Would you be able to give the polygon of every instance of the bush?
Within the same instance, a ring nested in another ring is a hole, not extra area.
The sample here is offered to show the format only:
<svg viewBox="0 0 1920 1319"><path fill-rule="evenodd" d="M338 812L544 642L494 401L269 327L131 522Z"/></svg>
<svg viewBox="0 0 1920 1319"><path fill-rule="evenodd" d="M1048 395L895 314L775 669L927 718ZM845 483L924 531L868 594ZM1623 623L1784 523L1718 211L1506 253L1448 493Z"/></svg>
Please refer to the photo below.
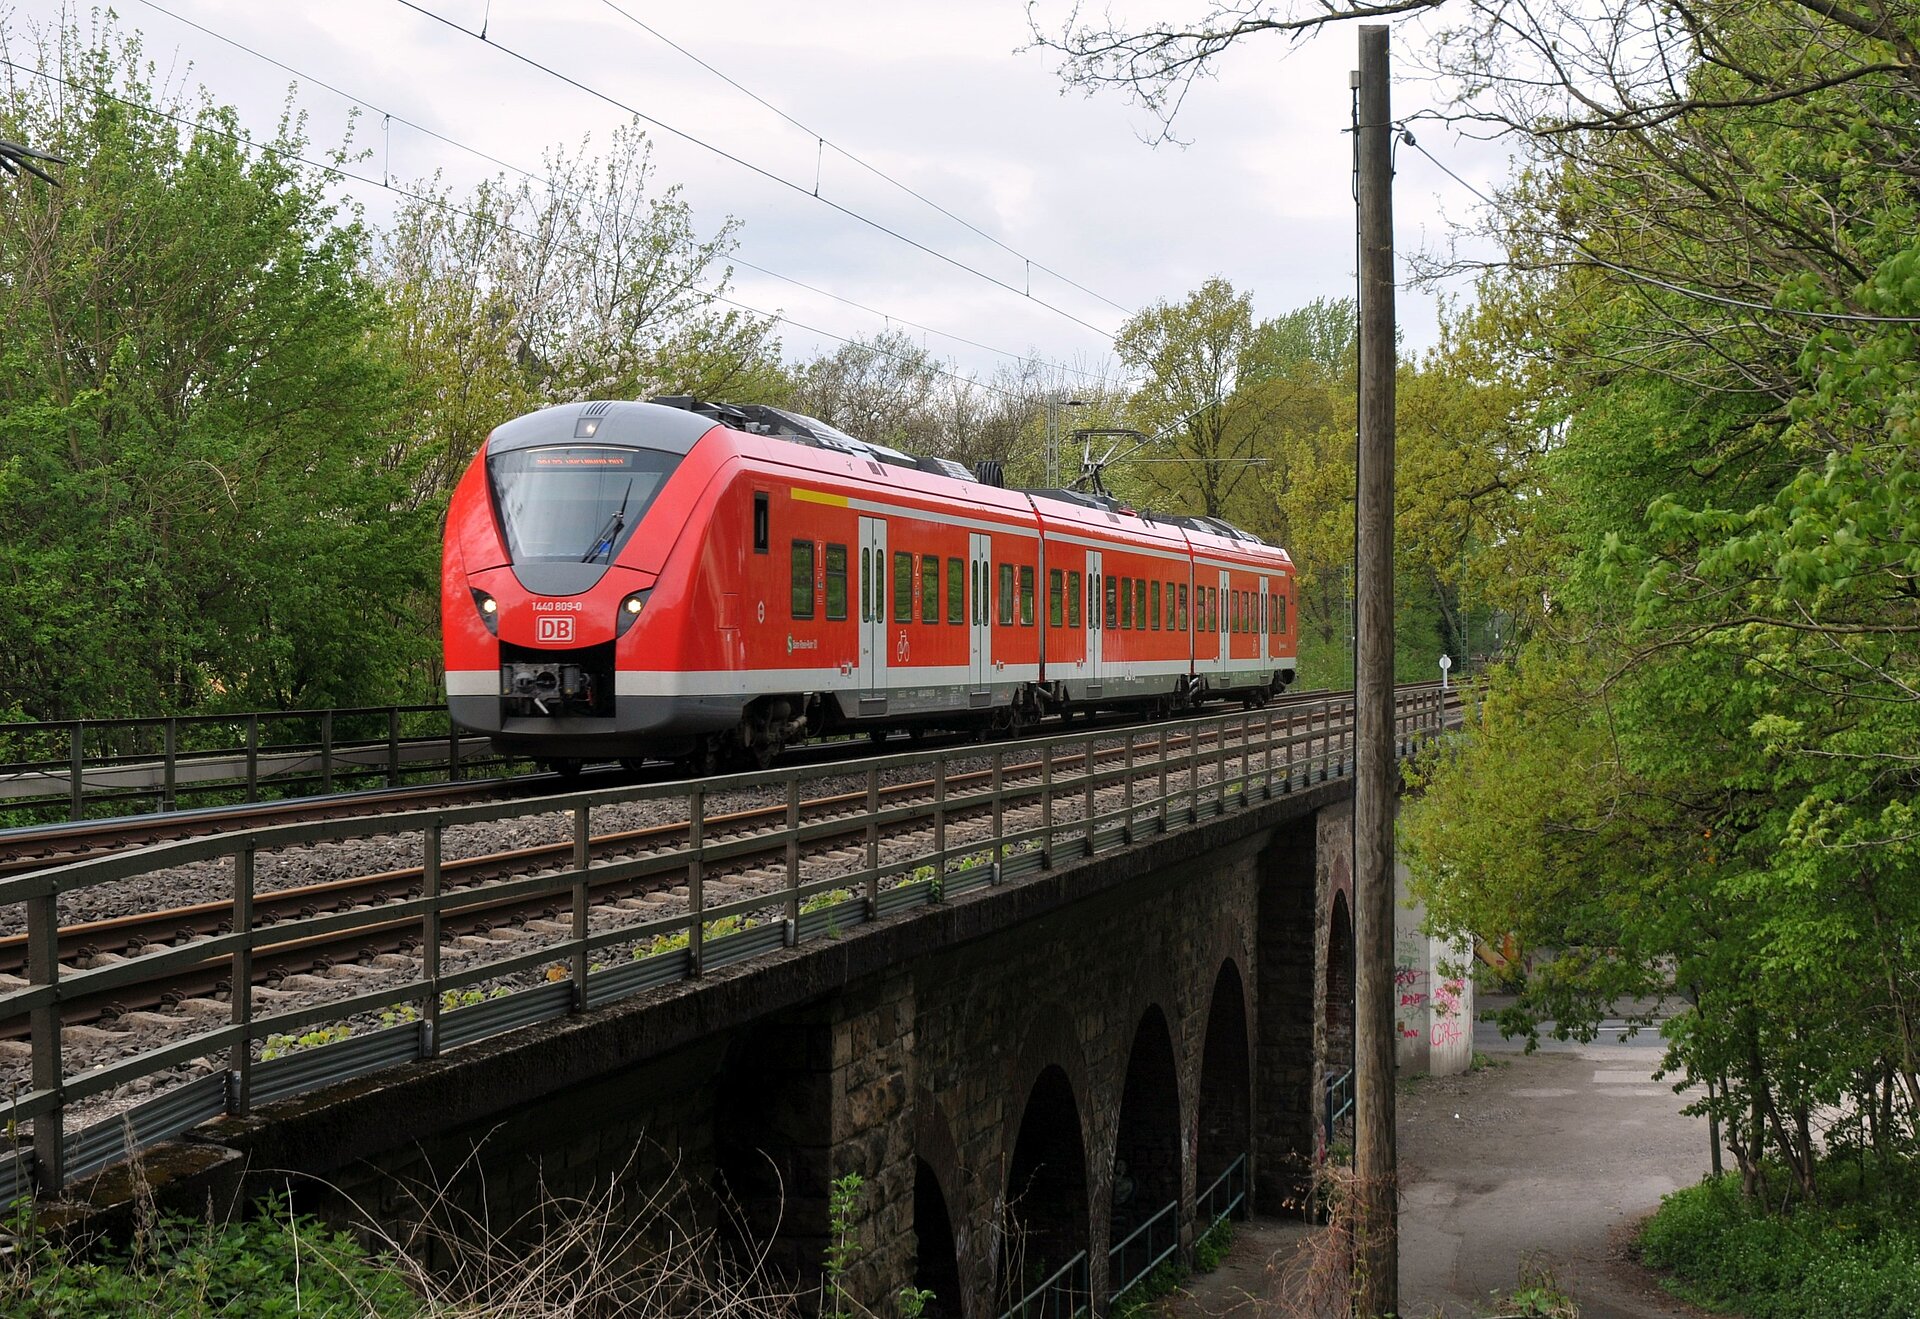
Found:
<svg viewBox="0 0 1920 1319"><path fill-rule="evenodd" d="M16 1237L24 1247L0 1269L0 1313L56 1319L139 1313L175 1316L243 1315L260 1319L299 1315L303 1319L408 1316L418 1313L422 1304L399 1272L367 1257L353 1237L291 1212L283 1199L264 1201L257 1218L217 1225L165 1213L143 1224L130 1244L75 1252L35 1238L30 1227Z"/></svg>
<svg viewBox="0 0 1920 1319"><path fill-rule="evenodd" d="M1875 1201L1831 1202L1773 1216L1740 1197L1737 1180L1726 1177L1668 1195L1639 1238L1643 1257L1649 1265L1672 1272L1667 1288L1690 1302L1762 1319L1920 1319L1920 1231L1910 1218Z"/></svg>

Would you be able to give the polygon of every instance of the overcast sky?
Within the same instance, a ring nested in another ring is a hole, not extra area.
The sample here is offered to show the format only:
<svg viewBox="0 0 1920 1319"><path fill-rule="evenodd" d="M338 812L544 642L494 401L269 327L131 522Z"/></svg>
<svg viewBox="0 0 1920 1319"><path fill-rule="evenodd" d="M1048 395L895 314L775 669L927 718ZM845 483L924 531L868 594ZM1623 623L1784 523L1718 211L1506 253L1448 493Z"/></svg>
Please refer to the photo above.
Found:
<svg viewBox="0 0 1920 1319"><path fill-rule="evenodd" d="M1345 25L1295 47L1273 36L1241 43L1189 97L1176 130L1191 145L1146 145L1154 121L1116 92L1063 94L1054 58L1028 45L1027 8L1017 0L751 0L695 6L647 0L418 0L422 8L489 39L498 49L390 0L160 0L118 0L123 25L140 30L163 73L205 85L262 136L269 134L293 75L169 16L188 19L372 105L532 170L548 145L605 139L626 113L504 53L509 48L799 187L787 188L674 135L652 128L658 181L681 184L703 231L730 215L742 221L738 258L944 334L910 331L938 355L983 376L1009 359L944 335L1093 370L1111 362L1110 337L1127 310L1181 297L1214 274L1253 294L1258 314L1272 316L1320 296L1350 296L1354 269L1348 79L1357 36ZM360 169L406 181L439 172L461 189L498 170L494 164L365 111L355 134L374 154ZM1467 217L1474 198L1415 152L1400 152L1396 199L1397 242L1402 253L1446 244L1447 220ZM1030 287L1026 263L839 156L833 147L855 154L1013 248L1094 291L1098 299L1033 270L1030 291L1093 329L853 220L812 198L818 161L820 194L1017 289ZM886 320L777 278L737 268L736 298L840 337L873 333ZM1504 172L1501 152L1425 127L1420 141L1481 188ZM352 103L305 81L294 90L318 147L342 140ZM58 22L58 0L0 0L16 59L32 26ZM1431 297L1403 289L1399 311L1408 348L1432 342L1436 321ZM826 139L829 148L616 12L617 5ZM832 349L834 340L788 324L780 331L790 359ZM1407 81L1395 86L1396 117L1427 105L1427 87ZM395 200L374 187L349 188L379 222ZM1151 0L1115 0L1119 17L1169 11ZM1066 0L1041 0L1039 17L1058 26ZM1397 27L1396 55L1407 57L1420 32Z"/></svg>

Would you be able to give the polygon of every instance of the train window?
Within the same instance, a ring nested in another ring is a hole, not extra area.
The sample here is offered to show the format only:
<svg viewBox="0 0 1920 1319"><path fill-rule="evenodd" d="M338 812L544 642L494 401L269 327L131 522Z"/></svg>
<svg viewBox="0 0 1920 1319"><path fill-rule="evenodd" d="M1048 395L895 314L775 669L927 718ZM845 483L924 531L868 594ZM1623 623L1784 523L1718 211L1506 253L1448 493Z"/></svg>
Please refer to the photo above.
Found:
<svg viewBox="0 0 1920 1319"><path fill-rule="evenodd" d="M769 495L763 491L756 491L753 497L753 520L754 552L762 554L769 552L770 538Z"/></svg>
<svg viewBox="0 0 1920 1319"><path fill-rule="evenodd" d="M1274 624L1273 628L1275 636L1284 636L1287 625L1287 598L1283 595L1275 595L1273 600Z"/></svg>
<svg viewBox="0 0 1920 1319"><path fill-rule="evenodd" d="M1188 625L1187 609L1188 605L1188 588L1186 584L1179 584L1178 589L1178 608L1177 612L1178 624L1178 629L1183 632L1187 631Z"/></svg>
<svg viewBox="0 0 1920 1319"><path fill-rule="evenodd" d="M1087 581L1088 591L1087 610L1090 629L1097 630L1101 629L1101 612L1100 608L1102 575L1096 572L1089 575Z"/></svg>
<svg viewBox="0 0 1920 1319"><path fill-rule="evenodd" d="M931 624L938 624L941 620L940 597L940 557L933 555L924 555L921 560L921 622Z"/></svg>
<svg viewBox="0 0 1920 1319"><path fill-rule="evenodd" d="M1165 608L1165 628L1169 631L1176 631L1175 584L1171 579L1165 582L1164 598Z"/></svg>
<svg viewBox="0 0 1920 1319"><path fill-rule="evenodd" d="M1134 579L1135 611L1136 627L1145 631L1149 626L1147 587L1145 579Z"/></svg>
<svg viewBox="0 0 1920 1319"><path fill-rule="evenodd" d="M683 459L679 455L646 449L577 443L508 450L492 454L486 461L493 502L513 562L613 563L636 531L663 485Z"/></svg>
<svg viewBox="0 0 1920 1319"><path fill-rule="evenodd" d="M1063 570L1055 568L1048 571L1048 625L1056 629L1065 625L1065 605L1064 598L1065 582Z"/></svg>
<svg viewBox="0 0 1920 1319"><path fill-rule="evenodd" d="M872 619L871 599L872 579L871 550L867 547L863 547L861 556L860 577L861 605L861 619L864 623Z"/></svg>
<svg viewBox="0 0 1920 1319"><path fill-rule="evenodd" d="M982 579L983 565L976 561L970 565L970 586L972 593L971 620L976 625L984 621L983 613L985 596L984 584Z"/></svg>
<svg viewBox="0 0 1920 1319"><path fill-rule="evenodd" d="M998 623L1004 626L1012 625L1014 621L1014 565L1002 563L998 567Z"/></svg>
<svg viewBox="0 0 1920 1319"><path fill-rule="evenodd" d="M893 622L911 622L913 617L913 556L910 552L896 551L893 556Z"/></svg>
<svg viewBox="0 0 1920 1319"><path fill-rule="evenodd" d="M1223 630L1220 619L1219 594L1218 587L1206 587L1207 601L1207 627L1210 632L1218 632Z"/></svg>
<svg viewBox="0 0 1920 1319"><path fill-rule="evenodd" d="M1233 630L1237 633L1246 632L1246 592L1237 590L1233 594L1232 610Z"/></svg>
<svg viewBox="0 0 1920 1319"><path fill-rule="evenodd" d="M953 625L964 625L965 621L965 566L963 560L951 556L947 561L947 622Z"/></svg>
<svg viewBox="0 0 1920 1319"><path fill-rule="evenodd" d="M809 540L796 540L791 543L791 616L796 619L811 619L814 614L814 543Z"/></svg>
<svg viewBox="0 0 1920 1319"><path fill-rule="evenodd" d="M1118 579L1108 574L1104 579L1104 626L1108 629L1118 628L1118 602L1117 591Z"/></svg>
<svg viewBox="0 0 1920 1319"><path fill-rule="evenodd" d="M1124 630L1133 627L1131 579L1119 579L1118 601L1119 607L1119 627Z"/></svg>
<svg viewBox="0 0 1920 1319"><path fill-rule="evenodd" d="M1069 570L1067 574L1066 596L1067 614L1067 626L1076 629L1082 626L1082 576L1080 572Z"/></svg>
<svg viewBox="0 0 1920 1319"><path fill-rule="evenodd" d="M1019 587L1020 621L1022 626L1031 626L1035 619L1035 568L1029 565L1021 565L1019 569Z"/></svg>
<svg viewBox="0 0 1920 1319"><path fill-rule="evenodd" d="M841 621L847 619L847 546L840 544L826 544L824 556L825 596L825 615L828 620Z"/></svg>
<svg viewBox="0 0 1920 1319"><path fill-rule="evenodd" d="M1161 599L1162 585L1159 580L1153 580L1150 585L1150 599L1151 603L1150 620L1150 630L1160 630L1161 624Z"/></svg>

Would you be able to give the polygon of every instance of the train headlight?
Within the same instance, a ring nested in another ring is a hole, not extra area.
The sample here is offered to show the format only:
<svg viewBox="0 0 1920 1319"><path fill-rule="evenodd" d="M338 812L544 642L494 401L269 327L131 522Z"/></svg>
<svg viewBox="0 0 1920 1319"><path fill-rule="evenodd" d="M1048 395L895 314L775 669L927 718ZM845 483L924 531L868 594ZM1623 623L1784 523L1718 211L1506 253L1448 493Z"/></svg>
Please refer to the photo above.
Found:
<svg viewBox="0 0 1920 1319"><path fill-rule="evenodd" d="M482 620L489 632L497 636L498 626L498 604L492 596L476 588L470 588L475 606Z"/></svg>
<svg viewBox="0 0 1920 1319"><path fill-rule="evenodd" d="M622 600L618 610L616 622L616 636L624 635L640 617L645 607L650 590L641 590L630 593Z"/></svg>

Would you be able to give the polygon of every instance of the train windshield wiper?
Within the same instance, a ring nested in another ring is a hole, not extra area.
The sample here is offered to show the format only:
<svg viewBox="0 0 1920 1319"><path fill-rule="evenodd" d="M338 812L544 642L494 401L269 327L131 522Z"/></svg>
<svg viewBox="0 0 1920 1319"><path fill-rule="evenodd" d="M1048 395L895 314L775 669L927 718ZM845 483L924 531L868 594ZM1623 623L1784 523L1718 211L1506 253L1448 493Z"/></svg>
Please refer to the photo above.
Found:
<svg viewBox="0 0 1920 1319"><path fill-rule="evenodd" d="M630 478L619 506L609 517L606 523L596 537L590 549L582 557L581 562L588 563L595 561L603 554L611 554L614 542L624 525L624 517L634 482Z"/></svg>

